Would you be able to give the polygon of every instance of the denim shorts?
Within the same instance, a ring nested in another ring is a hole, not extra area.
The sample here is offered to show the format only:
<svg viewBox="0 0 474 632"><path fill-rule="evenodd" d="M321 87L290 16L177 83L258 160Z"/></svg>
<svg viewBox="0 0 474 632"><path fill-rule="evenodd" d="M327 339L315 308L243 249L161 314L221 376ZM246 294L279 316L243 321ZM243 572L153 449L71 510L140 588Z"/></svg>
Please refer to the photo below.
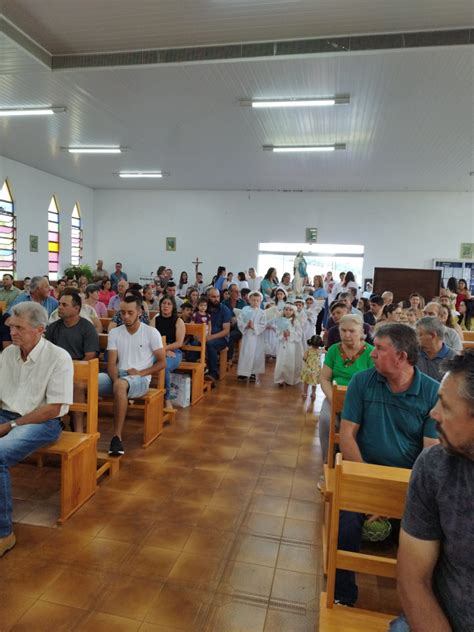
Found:
<svg viewBox="0 0 474 632"><path fill-rule="evenodd" d="M144 377L140 376L129 376L125 370L119 370L119 377L129 383L128 398L131 399L139 398L146 394L149 389L151 378L148 376ZM110 376L106 373L99 373L99 396L109 395L113 395L113 384Z"/></svg>
<svg viewBox="0 0 474 632"><path fill-rule="evenodd" d="M410 632L410 628L408 623L406 619L402 614L401 616L394 620L390 623L389 632Z"/></svg>

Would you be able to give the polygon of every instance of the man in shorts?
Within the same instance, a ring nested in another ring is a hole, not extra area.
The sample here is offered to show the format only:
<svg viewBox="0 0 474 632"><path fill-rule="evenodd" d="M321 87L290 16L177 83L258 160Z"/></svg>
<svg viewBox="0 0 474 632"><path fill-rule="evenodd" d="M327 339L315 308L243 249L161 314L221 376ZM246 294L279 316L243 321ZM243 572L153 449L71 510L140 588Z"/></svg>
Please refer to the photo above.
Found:
<svg viewBox="0 0 474 632"><path fill-rule="evenodd" d="M157 329L141 323L139 319L142 305L142 301L135 296L125 296L120 305L120 312L124 324L111 330L108 337L108 374L103 373L99 374L99 395L114 395L114 434L110 445L109 454L115 456L124 455L124 450L122 440L122 432L128 408L128 400L141 397L148 391L152 376L165 368L166 360L161 337Z"/></svg>

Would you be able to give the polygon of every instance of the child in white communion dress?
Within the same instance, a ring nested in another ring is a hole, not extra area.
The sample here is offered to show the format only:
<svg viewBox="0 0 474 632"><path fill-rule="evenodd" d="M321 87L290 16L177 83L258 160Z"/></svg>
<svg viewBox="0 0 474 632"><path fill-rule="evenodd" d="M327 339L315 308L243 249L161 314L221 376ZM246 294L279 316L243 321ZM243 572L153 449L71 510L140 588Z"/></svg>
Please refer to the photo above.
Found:
<svg viewBox="0 0 474 632"><path fill-rule="evenodd" d="M264 333L269 321L274 317L275 308L266 310L260 308L263 297L261 293L257 291L253 291L249 293L249 306L244 307L241 311L234 310L237 315L237 323L239 328L242 333L242 338L239 355L237 371L238 378L242 380L247 379L258 382L258 376L265 372L265 356Z"/></svg>
<svg viewBox="0 0 474 632"><path fill-rule="evenodd" d="M274 380L280 387L286 385L295 385L301 382L300 378L303 360L302 337L303 330L300 322L297 316L297 309L293 304L287 303L284 308L282 317L276 320L277 336L278 340L277 355L277 359L275 367Z"/></svg>

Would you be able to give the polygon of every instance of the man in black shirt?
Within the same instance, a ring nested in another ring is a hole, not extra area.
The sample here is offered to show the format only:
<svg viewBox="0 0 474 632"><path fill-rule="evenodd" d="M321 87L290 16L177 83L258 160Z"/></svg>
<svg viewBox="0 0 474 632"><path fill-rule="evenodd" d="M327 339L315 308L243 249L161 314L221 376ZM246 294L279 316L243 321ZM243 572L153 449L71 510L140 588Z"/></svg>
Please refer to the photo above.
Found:
<svg viewBox="0 0 474 632"><path fill-rule="evenodd" d="M381 296L377 295L372 295L369 300L370 304L370 311L363 314L363 319L365 323L374 328L378 317L379 318L383 310L384 301Z"/></svg>
<svg viewBox="0 0 474 632"><path fill-rule="evenodd" d="M73 360L90 360L97 357L100 350L98 334L93 324L80 316L82 300L75 288L66 288L60 296L58 310L59 320L48 325L45 334L46 339L67 351ZM84 413L74 412L70 415L75 432L83 432L84 420ZM85 385L74 383L74 402L86 402L86 389Z"/></svg>
<svg viewBox="0 0 474 632"><path fill-rule="evenodd" d="M423 451L414 465L401 529L397 568L398 586L405 617L393 622L391 630L415 630L419 632L470 632L474 629L474 531L473 526L474 504L474 351L470 350L446 362L447 372L441 383L438 402L431 412L431 417L436 420L441 443Z"/></svg>

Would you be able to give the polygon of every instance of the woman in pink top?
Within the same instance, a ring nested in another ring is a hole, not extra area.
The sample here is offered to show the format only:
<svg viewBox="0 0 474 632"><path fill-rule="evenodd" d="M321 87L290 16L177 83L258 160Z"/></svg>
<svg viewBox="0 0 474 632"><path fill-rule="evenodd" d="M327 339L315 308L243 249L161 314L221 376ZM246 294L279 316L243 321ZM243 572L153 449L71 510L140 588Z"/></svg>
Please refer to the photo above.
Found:
<svg viewBox="0 0 474 632"><path fill-rule="evenodd" d="M99 301L103 303L104 305L108 305L110 300L115 294L115 292L111 290L111 281L108 279L104 279L101 284L101 289L99 292Z"/></svg>
<svg viewBox="0 0 474 632"><path fill-rule="evenodd" d="M107 318L108 314L106 305L103 302L99 301L99 286L95 284L88 284L85 290L85 295L86 297L83 302L89 305L95 309L96 313L99 318Z"/></svg>

